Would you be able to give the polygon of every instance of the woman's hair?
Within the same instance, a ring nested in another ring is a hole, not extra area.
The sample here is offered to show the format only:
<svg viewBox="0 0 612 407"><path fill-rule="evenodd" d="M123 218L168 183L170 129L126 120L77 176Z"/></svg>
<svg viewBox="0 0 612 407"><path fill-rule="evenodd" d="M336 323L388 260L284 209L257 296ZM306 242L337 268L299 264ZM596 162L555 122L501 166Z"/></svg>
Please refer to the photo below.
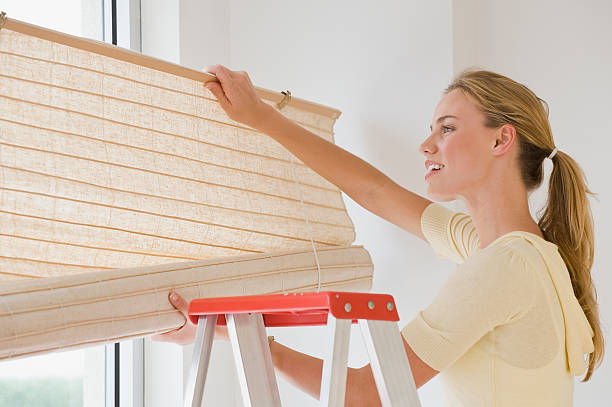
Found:
<svg viewBox="0 0 612 407"><path fill-rule="evenodd" d="M587 372L582 382L589 380L593 372L602 362L604 351L604 343L598 313L597 294L591 278L594 250L593 221L587 194L594 195L586 186L585 176L579 165L568 155L559 150L553 158L553 169L550 178L547 203L541 214L538 224L546 239L557 245L569 272L574 292L594 332L594 351L589 356ZM525 86L509 78L492 72L470 70L462 73L447 87L445 94L457 89L474 98L486 117L484 125L490 128L498 128L507 123L515 127L519 143L519 165L522 179L528 192L539 186L543 179L543 161L552 152L555 147L548 118L548 105Z"/></svg>

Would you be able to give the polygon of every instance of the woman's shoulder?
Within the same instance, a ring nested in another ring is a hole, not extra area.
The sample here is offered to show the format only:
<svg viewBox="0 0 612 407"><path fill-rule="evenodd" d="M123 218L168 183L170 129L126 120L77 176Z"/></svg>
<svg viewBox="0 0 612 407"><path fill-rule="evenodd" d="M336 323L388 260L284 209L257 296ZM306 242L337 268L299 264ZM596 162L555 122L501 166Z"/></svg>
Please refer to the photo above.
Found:
<svg viewBox="0 0 612 407"><path fill-rule="evenodd" d="M513 273L522 273L543 266L543 257L553 255L556 251L556 246L537 235L528 232L520 231L514 231L506 234L498 238L486 247L479 250L472 254L462 266L468 268L484 268L498 272ZM533 243L539 240L538 244Z"/></svg>
<svg viewBox="0 0 612 407"><path fill-rule="evenodd" d="M477 250L480 244L478 235L474 227L471 217L467 214L453 211L446 207L434 202L427 207L423 212L421 220L421 226L423 234L434 250L439 257L448 259L458 264L462 263Z"/></svg>
<svg viewBox="0 0 612 407"><path fill-rule="evenodd" d="M462 267L473 269L480 269L492 271L494 274L503 273L507 275L515 275L520 274L524 276L525 273L533 272L546 267L546 258L550 258L559 255L557 246L539 236L532 233L520 231L514 231L506 234L498 238L486 247L477 251L464 262Z"/></svg>
<svg viewBox="0 0 612 407"><path fill-rule="evenodd" d="M502 236L495 240L490 246L498 248L498 250L510 252L516 256L520 256L526 260L534 263L541 264L544 258L558 255L558 247L553 243L546 240L542 237L533 233L522 231L513 231Z"/></svg>

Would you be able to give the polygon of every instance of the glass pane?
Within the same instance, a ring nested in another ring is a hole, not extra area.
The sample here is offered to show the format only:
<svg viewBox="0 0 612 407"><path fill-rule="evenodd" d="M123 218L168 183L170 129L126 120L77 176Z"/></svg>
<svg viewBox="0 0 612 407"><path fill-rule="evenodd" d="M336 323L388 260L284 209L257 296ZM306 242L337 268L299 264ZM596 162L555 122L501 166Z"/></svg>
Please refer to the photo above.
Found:
<svg viewBox="0 0 612 407"><path fill-rule="evenodd" d="M12 406L79 407L104 407L104 346L99 346L94 348L64 352L60 352L20 359L4 361L0 362L0 406Z"/></svg>
<svg viewBox="0 0 612 407"><path fill-rule="evenodd" d="M103 0L58 0L54 1L42 0L3 0L0 4L0 11L5 11L8 17L73 35L102 40L103 32Z"/></svg>
<svg viewBox="0 0 612 407"><path fill-rule="evenodd" d="M0 361L0 406L31 407L82 407L103 407L105 403L105 354L104 345L91 348L43 355L14 360ZM103 29L103 12L101 0L1 0L0 11L5 11L8 17L78 36L82 36L102 41Z"/></svg>

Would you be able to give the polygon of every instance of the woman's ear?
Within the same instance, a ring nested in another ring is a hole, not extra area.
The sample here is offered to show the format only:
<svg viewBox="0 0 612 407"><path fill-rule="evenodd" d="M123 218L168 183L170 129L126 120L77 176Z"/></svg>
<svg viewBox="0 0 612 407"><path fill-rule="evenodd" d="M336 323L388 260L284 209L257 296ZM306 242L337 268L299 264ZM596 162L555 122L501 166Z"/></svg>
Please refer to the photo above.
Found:
<svg viewBox="0 0 612 407"><path fill-rule="evenodd" d="M505 124L498 129L495 133L495 137L493 141L492 152L494 156L501 156L507 153L516 140L516 130L514 126L510 124Z"/></svg>

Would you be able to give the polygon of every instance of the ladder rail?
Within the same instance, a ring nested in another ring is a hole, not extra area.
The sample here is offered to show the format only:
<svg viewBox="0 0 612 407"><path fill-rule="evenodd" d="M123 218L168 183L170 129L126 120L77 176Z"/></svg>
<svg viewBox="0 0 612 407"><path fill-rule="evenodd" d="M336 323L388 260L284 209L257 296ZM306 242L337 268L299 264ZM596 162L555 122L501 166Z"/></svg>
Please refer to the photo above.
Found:
<svg viewBox="0 0 612 407"><path fill-rule="evenodd" d="M251 314L227 314L226 318L230 340L232 347L244 404L245 407L281 407L280 397L269 346L266 334L262 315L257 313Z"/></svg>
<svg viewBox="0 0 612 407"><path fill-rule="evenodd" d="M209 364L212 345L214 337L217 320L217 315L209 315L207 316L201 316L198 320L191 367L186 387L186 391L184 399L184 407L201 407L204 389Z"/></svg>
<svg viewBox="0 0 612 407"><path fill-rule="evenodd" d="M328 407L343 407L345 402L347 379L347 368L350 332L352 321L348 319L338 319L330 314L327 322L330 340L327 350L327 354L323 366L320 396L320 400L321 406Z"/></svg>
<svg viewBox="0 0 612 407"><path fill-rule="evenodd" d="M366 347L369 355L372 371L383 407L395 407L400 406L421 407L411 369L398 326L397 322L391 321L365 320L361 319L359 322Z"/></svg>

